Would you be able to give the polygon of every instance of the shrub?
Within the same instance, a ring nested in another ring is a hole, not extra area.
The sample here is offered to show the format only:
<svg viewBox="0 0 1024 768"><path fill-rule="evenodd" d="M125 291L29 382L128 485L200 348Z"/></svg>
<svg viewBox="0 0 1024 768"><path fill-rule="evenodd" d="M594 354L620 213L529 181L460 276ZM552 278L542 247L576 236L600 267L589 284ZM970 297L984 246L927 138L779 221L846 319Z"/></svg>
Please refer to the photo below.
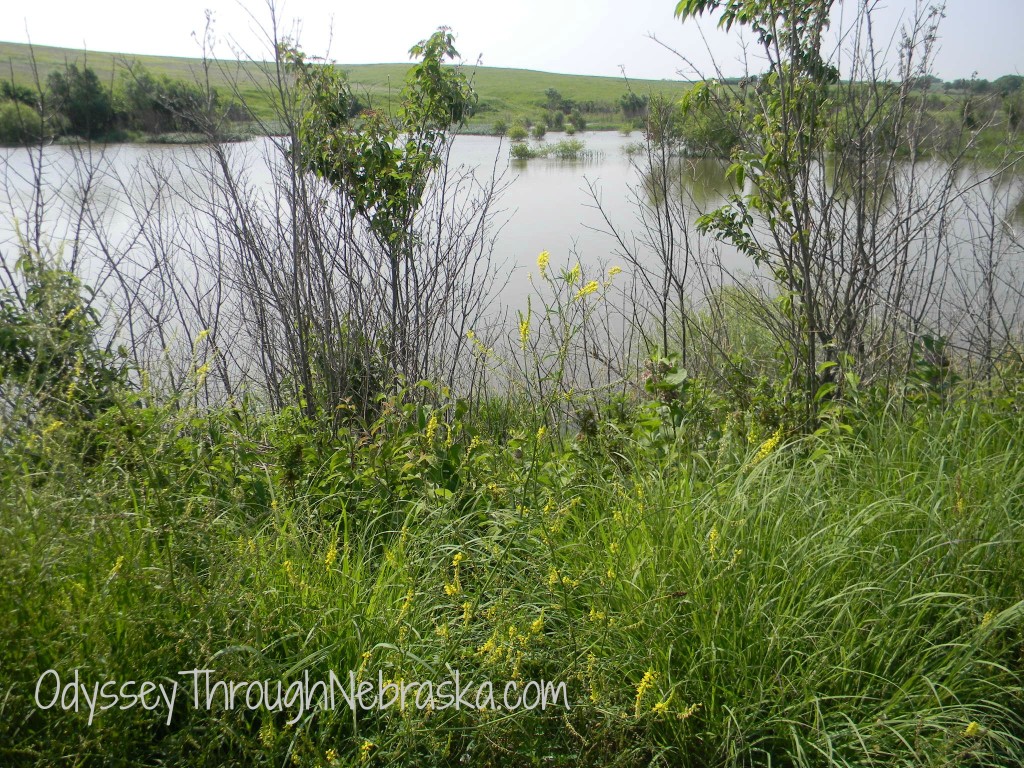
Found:
<svg viewBox="0 0 1024 768"><path fill-rule="evenodd" d="M535 139L543 139L546 133L546 127L544 122L540 121L535 124L532 130L532 134Z"/></svg>
<svg viewBox="0 0 1024 768"><path fill-rule="evenodd" d="M42 132L42 118L37 110L23 103L12 101L0 102L0 144L6 144L10 145L31 143L39 139Z"/></svg>
<svg viewBox="0 0 1024 768"><path fill-rule="evenodd" d="M520 142L524 141L528 138L529 134L526 127L522 123L518 123L513 124L508 133L509 138L514 142Z"/></svg>
<svg viewBox="0 0 1024 768"><path fill-rule="evenodd" d="M520 160L527 160L537 157L541 154L536 150L530 147L528 143L524 141L517 141L511 145L510 155L513 159Z"/></svg>
<svg viewBox="0 0 1024 768"><path fill-rule="evenodd" d="M74 135L89 138L96 138L104 135L113 127L115 115L110 89L104 88L95 72L89 67L79 70L75 64L70 64L64 72L57 71L51 72L47 79L47 87L58 108L68 120L68 130Z"/></svg>

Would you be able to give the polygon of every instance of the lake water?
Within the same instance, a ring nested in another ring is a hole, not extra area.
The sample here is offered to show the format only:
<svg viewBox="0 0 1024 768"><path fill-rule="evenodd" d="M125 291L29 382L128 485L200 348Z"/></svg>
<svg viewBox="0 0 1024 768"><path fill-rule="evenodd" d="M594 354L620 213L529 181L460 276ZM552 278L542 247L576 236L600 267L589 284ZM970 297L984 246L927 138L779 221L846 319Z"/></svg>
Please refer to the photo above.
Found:
<svg viewBox="0 0 1024 768"><path fill-rule="evenodd" d="M528 272L536 270L536 256L549 250L553 266L570 266L578 260L594 268L622 263L621 250L609 231L609 221L630 237L637 224L636 195L642 194L640 173L626 149L643 138L637 132L628 137L614 132L593 132L577 135L588 151L588 159L572 160L539 157L526 161L509 160L510 142L492 137L467 135L456 138L452 154L453 163L504 174L505 184L493 222L498 231L494 255L509 277L500 298L509 306L519 305L529 289ZM149 145L119 145L88 150L62 146L47 147L41 155L24 149L0 149L0 173L5 188L0 201L0 246L9 260L16 249L15 221L22 227L31 219L35 176L41 164L45 202L42 219L35 223L53 249L75 241L87 243L90 235L75 226L83 197L89 196L92 223L116 249L135 245L139 234L134 226L141 215L179 216L188 208L189 185L201 182L200 173L192 173L203 150L192 147ZM715 161L690 161L689 191L709 208L722 200L726 190L722 181L723 165ZM231 147L234 154L257 182L269 185L271 177L263 161L269 147L265 139ZM159 210L150 203L158 188L152 179L162 176L175 194L165 194ZM86 279L102 279L90 264L81 261L74 265ZM550 132L544 142L552 145L567 136ZM74 250L65 247L65 259ZM603 211L595 205L595 194Z"/></svg>
<svg viewBox="0 0 1024 768"><path fill-rule="evenodd" d="M210 155L203 147L140 145L118 145L104 148L53 146L40 150L1 149L0 246L8 266L17 252L16 228L38 233L51 250L63 248L64 258L89 283L101 285L111 278L109 255L145 251L155 239L173 243L200 236L215 228L194 217L193 200L206 194ZM496 172L507 182L491 223L496 234L494 257L503 276L492 298L508 312L522 308L532 288L528 276L536 271L537 254L548 250L555 271L580 261L591 276L613 264L629 270L622 243L635 252L641 264L654 250L644 243L643 202L651 202L636 160L626 150L642 140L641 134L589 133L578 135L589 151L585 159L568 161L542 157L520 162L509 159L510 142L487 136L460 136L454 141L451 162L473 168L484 178ZM952 305L961 315L935 319L963 336L956 324L977 321L977 275L982 259L998 239L999 296L1018 303L1004 314L1020 321L1024 280L1024 191L1019 174L1000 181L982 181L988 170L968 169L961 174L958 203L948 209L951 222L925 222L909 249L930 249L928 227L947 227L945 236L954 235L928 258L948 262L941 289L955 292L962 306ZM699 213L719 206L730 191L724 179L725 164L714 160L683 160L679 189L687 222L688 249L702 248L732 281L751 274L750 262L731 247L694 236L691 222ZM270 190L272 176L265 159L273 154L269 138L230 146L231 159L255 187ZM906 166L906 174L927 199L930 178L942 179L945 166L935 161ZM712 287L691 278L694 296ZM548 145L567 137L554 132L545 138ZM107 267L93 256L105 248ZM610 224L621 234L622 242L609 234ZM635 294L623 300L636 304L644 301ZM40 193L45 205L34 205Z"/></svg>

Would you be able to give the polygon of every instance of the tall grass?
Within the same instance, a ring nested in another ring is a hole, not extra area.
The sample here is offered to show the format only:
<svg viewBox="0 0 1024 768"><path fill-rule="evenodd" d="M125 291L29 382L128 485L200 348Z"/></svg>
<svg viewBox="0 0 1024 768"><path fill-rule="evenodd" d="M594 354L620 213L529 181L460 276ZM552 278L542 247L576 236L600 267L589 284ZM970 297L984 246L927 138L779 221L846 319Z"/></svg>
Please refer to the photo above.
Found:
<svg viewBox="0 0 1024 768"><path fill-rule="evenodd" d="M696 451L685 438L666 442L638 421L605 421L591 438L506 430L498 436L395 402L374 428L327 435L291 412L266 418L245 405L207 414L177 406L123 407L92 426L61 425L3 459L0 538L6 582L0 597L0 760L6 765L325 765L329 764L618 765L1012 765L1024 761L1022 679L1024 427L1018 403L964 401L947 408L879 409L850 434L750 442L725 432L713 447ZM571 708L532 712L451 711L311 712L289 726L290 713L178 707L169 726L159 712L110 709L87 725L87 714L37 709L32 697L39 674L50 668L87 680L167 680L198 666L230 680L321 678L330 670L377 680L442 680L457 668L466 679L567 681Z"/></svg>

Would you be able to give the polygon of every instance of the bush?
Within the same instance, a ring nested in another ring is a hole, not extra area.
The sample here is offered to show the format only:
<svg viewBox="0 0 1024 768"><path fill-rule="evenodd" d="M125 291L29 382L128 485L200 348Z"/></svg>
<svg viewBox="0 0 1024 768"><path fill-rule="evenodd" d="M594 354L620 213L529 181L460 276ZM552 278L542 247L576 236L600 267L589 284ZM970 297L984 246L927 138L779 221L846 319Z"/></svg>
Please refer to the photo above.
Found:
<svg viewBox="0 0 1024 768"><path fill-rule="evenodd" d="M0 144L14 145L31 143L39 140L42 134L42 119L40 113L34 108L23 103L12 101L2 101L0 105Z"/></svg>
<svg viewBox="0 0 1024 768"><path fill-rule="evenodd" d="M520 142L524 141L528 138L529 134L526 127L522 123L518 123L513 124L508 133L509 138L514 142Z"/></svg>
<svg viewBox="0 0 1024 768"><path fill-rule="evenodd" d="M496 136L505 136L508 132L508 126L505 121L498 119L494 124L492 130L492 134Z"/></svg>
<svg viewBox="0 0 1024 768"><path fill-rule="evenodd" d="M534 126L532 130L532 134L535 139L543 139L546 133L546 127L544 121L538 121Z"/></svg>
<svg viewBox="0 0 1024 768"><path fill-rule="evenodd" d="M31 424L44 412L54 419L90 418L112 404L113 394L124 386L123 367L118 365L113 355L97 343L100 321L87 296L88 292L74 275L36 253L26 250L17 261L15 272L21 285L0 289L0 394L17 415Z"/></svg>
<svg viewBox="0 0 1024 768"><path fill-rule="evenodd" d="M47 79L47 88L55 102L58 110L67 118L69 132L74 135L89 138L97 138L106 134L114 125L115 113L110 91L102 85L96 73L89 67L79 70L75 64L70 64L64 72L57 71L51 72Z"/></svg>
<svg viewBox="0 0 1024 768"><path fill-rule="evenodd" d="M538 151L530 147L526 141L519 141L512 144L510 151L510 156L516 160L526 160L541 156Z"/></svg>

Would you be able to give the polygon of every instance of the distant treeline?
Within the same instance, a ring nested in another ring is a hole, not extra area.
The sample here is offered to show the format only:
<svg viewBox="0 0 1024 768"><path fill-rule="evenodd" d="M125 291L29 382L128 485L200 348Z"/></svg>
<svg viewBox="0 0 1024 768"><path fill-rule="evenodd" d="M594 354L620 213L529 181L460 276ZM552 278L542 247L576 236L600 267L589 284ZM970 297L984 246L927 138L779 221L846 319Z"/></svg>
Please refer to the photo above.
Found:
<svg viewBox="0 0 1024 768"><path fill-rule="evenodd" d="M128 138L133 134L208 133L223 121L245 120L248 112L236 101L223 98L215 88L207 88L197 83L153 74L138 64L128 67L112 87L104 84L93 69L71 63L62 70L52 71L40 87L33 88L0 79L0 143L11 144L30 143L46 137L72 136L88 139Z"/></svg>

